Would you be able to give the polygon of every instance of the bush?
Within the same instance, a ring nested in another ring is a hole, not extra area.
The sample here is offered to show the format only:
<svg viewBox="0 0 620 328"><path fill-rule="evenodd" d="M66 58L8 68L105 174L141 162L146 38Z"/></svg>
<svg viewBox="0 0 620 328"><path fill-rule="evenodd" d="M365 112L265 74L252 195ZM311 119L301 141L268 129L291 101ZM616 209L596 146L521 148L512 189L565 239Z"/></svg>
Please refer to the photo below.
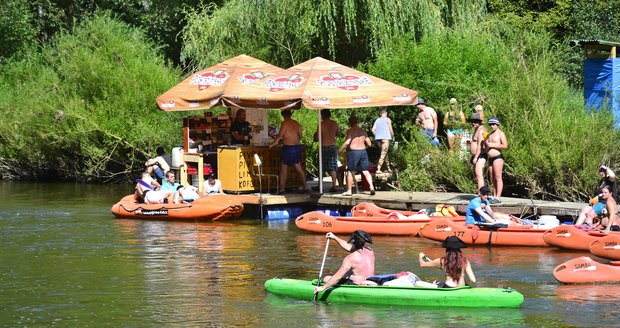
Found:
<svg viewBox="0 0 620 328"><path fill-rule="evenodd" d="M180 79L179 72L167 66L154 45L145 39L143 32L128 27L104 13L78 26L71 32L61 33L54 42L22 60L14 60L1 67L0 108L5 124L0 127L0 156L16 161L24 175L39 177L57 177L73 180L120 180L136 169L143 169L142 162L159 144L169 149L176 140L181 140L180 115L161 112L155 107L155 98Z"/></svg>
<svg viewBox="0 0 620 328"><path fill-rule="evenodd" d="M497 116L502 122L502 129L507 135L509 149L505 152L504 195L515 195L547 199L574 200L585 199L593 189L597 179L597 167L601 162L612 163L612 168L619 157L619 151L613 146L620 141L620 137L613 127L613 116L609 111L593 112L584 111L582 91L571 89L557 72L558 65L548 35L507 27L499 22L491 22L487 25L470 30L445 31L435 37L427 37L417 44L409 40L403 40L393 47L382 52L376 62L368 65L369 73L417 90L439 112L446 107L449 97L455 97L465 104L465 114L469 117L475 104L483 104L486 117ZM448 190L474 192L473 174L465 159L457 160L444 151L431 151L423 146L427 141L416 138L414 120L416 112L414 108L407 108L393 113L397 136L410 136L402 149L400 182L406 187L421 190ZM425 154L430 154L427 162L421 161Z"/></svg>

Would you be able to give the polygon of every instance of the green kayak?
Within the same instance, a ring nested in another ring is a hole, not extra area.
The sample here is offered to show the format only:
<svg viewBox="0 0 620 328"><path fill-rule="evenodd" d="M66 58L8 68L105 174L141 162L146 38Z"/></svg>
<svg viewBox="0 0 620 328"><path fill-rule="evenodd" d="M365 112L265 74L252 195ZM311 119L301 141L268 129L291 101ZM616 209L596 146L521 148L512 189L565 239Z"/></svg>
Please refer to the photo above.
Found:
<svg viewBox="0 0 620 328"><path fill-rule="evenodd" d="M472 288L467 286L456 288L435 288L413 287L379 286L338 285L318 294L318 300L336 303L350 303L417 306L445 306L468 307L519 307L524 301L523 295L512 288ZM265 281L265 287L267 291L277 295L286 296L303 300L312 301L316 280L313 282L304 280L276 278Z"/></svg>

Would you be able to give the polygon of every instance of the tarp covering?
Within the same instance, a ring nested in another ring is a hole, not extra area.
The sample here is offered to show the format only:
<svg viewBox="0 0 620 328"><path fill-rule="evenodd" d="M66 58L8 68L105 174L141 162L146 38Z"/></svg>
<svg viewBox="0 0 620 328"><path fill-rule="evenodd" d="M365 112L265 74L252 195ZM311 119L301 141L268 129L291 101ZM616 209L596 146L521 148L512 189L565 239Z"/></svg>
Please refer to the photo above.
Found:
<svg viewBox="0 0 620 328"><path fill-rule="evenodd" d="M157 98L157 104L159 108L165 111L171 111L194 110L210 108L222 104L221 97L228 88L235 89L241 86L250 86L253 84L259 83L283 69L246 55L240 55L192 74L184 80Z"/></svg>
<svg viewBox="0 0 620 328"><path fill-rule="evenodd" d="M587 58L584 62L584 96L586 108L601 110L604 107L612 111L615 116L615 124L616 128L620 128L620 58L598 59Z"/></svg>

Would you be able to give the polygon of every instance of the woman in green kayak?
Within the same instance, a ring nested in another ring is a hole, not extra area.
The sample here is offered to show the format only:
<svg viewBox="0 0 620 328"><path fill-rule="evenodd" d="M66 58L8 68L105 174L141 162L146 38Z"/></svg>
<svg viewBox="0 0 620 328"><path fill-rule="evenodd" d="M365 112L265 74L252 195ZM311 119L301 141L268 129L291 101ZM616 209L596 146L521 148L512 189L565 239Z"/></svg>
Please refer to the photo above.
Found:
<svg viewBox="0 0 620 328"><path fill-rule="evenodd" d="M460 251L461 248L465 248L468 246L456 236L450 236L445 239L442 245L446 250L444 257L432 260L426 256L422 251L419 255L419 262L421 267L440 267L446 274L445 281L435 281L431 284L429 283L424 287L452 288L465 286L465 274L467 274L469 280L472 285L476 283L476 278L471 267L470 263ZM420 285L419 282L415 285Z"/></svg>

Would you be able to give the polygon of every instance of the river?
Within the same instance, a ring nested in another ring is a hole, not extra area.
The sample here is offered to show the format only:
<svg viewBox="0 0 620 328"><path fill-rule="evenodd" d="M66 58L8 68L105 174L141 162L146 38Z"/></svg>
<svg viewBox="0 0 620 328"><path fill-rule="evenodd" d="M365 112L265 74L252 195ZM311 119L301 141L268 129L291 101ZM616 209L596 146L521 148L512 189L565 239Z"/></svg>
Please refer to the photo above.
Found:
<svg viewBox="0 0 620 328"><path fill-rule="evenodd" d="M557 264L581 254L549 248L467 248L463 250L472 263L480 286L513 287L525 295L525 302L520 309L449 308L369 306L304 302L267 294L262 285L271 277L310 279L317 276L325 245L325 236L306 233L297 229L292 221L263 221L248 219L217 222L173 222L114 219L110 212L110 206L132 190L130 186L43 183L0 182L1 197L0 206L0 324L7 327L32 326L84 326L289 327L359 327L414 326L434 327L455 326L615 326L620 315L620 285L595 285L563 286L554 280L551 271ZM431 257L444 253L438 244L421 238L375 236L374 249L377 255L377 273L390 273L410 270L427 280L440 279L442 273L435 269L421 269L417 263L417 252L424 251ZM334 273L346 253L332 243L327 257L325 273Z"/></svg>

